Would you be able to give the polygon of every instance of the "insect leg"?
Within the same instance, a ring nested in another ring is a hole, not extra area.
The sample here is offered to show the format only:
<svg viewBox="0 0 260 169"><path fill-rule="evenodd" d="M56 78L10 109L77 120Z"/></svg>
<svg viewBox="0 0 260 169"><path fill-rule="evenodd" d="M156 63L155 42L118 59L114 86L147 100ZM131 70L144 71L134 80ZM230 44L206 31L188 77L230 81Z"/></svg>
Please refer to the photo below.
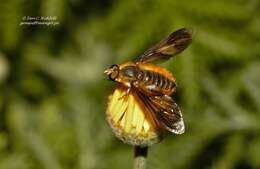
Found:
<svg viewBox="0 0 260 169"><path fill-rule="evenodd" d="M126 94L125 94L119 98L118 99L118 100L125 99L128 97L131 89L131 87L130 87L128 88L127 89Z"/></svg>

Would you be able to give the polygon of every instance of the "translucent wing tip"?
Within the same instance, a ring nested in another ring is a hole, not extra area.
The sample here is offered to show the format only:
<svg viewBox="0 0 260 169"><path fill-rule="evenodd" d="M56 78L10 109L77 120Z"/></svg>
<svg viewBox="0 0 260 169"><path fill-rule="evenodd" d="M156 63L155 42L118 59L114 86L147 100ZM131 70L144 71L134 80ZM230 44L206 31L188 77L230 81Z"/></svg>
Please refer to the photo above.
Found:
<svg viewBox="0 0 260 169"><path fill-rule="evenodd" d="M182 37L186 35L186 37L190 37L192 39L194 36L196 32L194 28L188 27L183 27L185 28L181 28L173 32L170 36L171 37Z"/></svg>
<svg viewBox="0 0 260 169"><path fill-rule="evenodd" d="M197 31L193 28L189 27L185 28L182 29L186 29L185 30L189 35L190 33L191 38L193 38L195 36L196 32Z"/></svg>
<svg viewBox="0 0 260 169"><path fill-rule="evenodd" d="M182 118L181 120L177 122L173 125L175 127L170 128L167 126L165 126L167 130L175 134L178 134L179 135L184 133L185 131L185 126Z"/></svg>

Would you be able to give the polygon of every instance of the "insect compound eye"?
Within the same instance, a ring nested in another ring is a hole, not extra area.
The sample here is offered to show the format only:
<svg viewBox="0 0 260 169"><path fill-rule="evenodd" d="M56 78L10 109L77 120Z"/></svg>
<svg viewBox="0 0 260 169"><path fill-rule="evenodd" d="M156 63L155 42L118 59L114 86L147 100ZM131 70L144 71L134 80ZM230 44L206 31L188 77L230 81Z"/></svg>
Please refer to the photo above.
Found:
<svg viewBox="0 0 260 169"><path fill-rule="evenodd" d="M110 66L110 69L117 69L115 68L119 69L119 66L116 64L114 64Z"/></svg>
<svg viewBox="0 0 260 169"><path fill-rule="evenodd" d="M117 78L118 74L118 71L116 71L112 72L109 76L110 80L114 80L113 81Z"/></svg>
<svg viewBox="0 0 260 169"><path fill-rule="evenodd" d="M111 66L110 69L112 70L110 74L109 75L109 79L113 81L118 77L119 73L119 66L115 64Z"/></svg>

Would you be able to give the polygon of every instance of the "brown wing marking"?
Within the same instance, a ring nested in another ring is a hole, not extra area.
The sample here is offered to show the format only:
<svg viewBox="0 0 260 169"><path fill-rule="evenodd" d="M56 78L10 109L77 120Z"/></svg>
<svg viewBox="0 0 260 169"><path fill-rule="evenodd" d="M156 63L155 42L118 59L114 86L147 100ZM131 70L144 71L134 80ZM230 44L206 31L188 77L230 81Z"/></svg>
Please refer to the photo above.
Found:
<svg viewBox="0 0 260 169"><path fill-rule="evenodd" d="M160 125L165 129L173 133L178 134L182 134L185 132L185 128L182 116L180 109L177 104L176 104L172 98L166 95L160 96L147 96L144 94L139 92L140 97L153 115L153 116Z"/></svg>
<svg viewBox="0 0 260 169"><path fill-rule="evenodd" d="M145 63L157 60L166 60L175 55L181 52L189 46L189 45L192 41L192 33L193 31L191 29L183 28L176 31L171 34L165 39L160 42L149 49L142 55L138 57L137 58L135 61L137 63L141 63L139 62Z"/></svg>

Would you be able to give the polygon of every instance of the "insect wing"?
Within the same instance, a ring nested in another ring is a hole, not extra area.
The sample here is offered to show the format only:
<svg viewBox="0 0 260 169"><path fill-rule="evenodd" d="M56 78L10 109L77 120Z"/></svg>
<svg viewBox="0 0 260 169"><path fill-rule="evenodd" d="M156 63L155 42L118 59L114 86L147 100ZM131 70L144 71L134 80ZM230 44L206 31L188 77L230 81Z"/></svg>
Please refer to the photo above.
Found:
<svg viewBox="0 0 260 169"><path fill-rule="evenodd" d="M189 45L192 41L192 33L193 31L191 29L183 28L174 32L168 36L168 37L149 49L142 55L140 56L136 59L136 63L145 63L157 60L166 60L175 55L181 52L189 46Z"/></svg>
<svg viewBox="0 0 260 169"><path fill-rule="evenodd" d="M176 134L180 134L184 133L185 129L185 128L182 116L181 111L179 107L172 98L166 95L162 96L157 96L151 97L151 101L155 106L153 107L156 107L157 111L155 111L155 114L157 118L163 125L167 130Z"/></svg>
<svg viewBox="0 0 260 169"><path fill-rule="evenodd" d="M181 112L179 107L172 98L166 95L162 96L146 96L145 94L141 94L142 99L144 102L149 108L153 115L160 124L167 130L173 133L178 134L182 134L185 132L185 128Z"/></svg>

